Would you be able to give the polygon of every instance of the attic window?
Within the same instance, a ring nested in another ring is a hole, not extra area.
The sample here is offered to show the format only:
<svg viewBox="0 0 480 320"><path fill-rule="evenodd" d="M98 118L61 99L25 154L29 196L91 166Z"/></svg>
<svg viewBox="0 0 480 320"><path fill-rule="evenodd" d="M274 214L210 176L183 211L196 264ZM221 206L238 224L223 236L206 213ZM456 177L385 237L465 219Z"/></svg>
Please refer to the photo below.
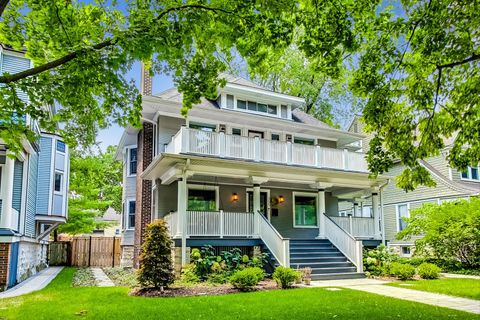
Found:
<svg viewBox="0 0 480 320"><path fill-rule="evenodd" d="M286 119L287 117L288 119L288 110L286 105L281 105L281 117Z"/></svg>
<svg viewBox="0 0 480 320"><path fill-rule="evenodd" d="M356 122L354 125L354 133L358 133L358 125Z"/></svg>
<svg viewBox="0 0 480 320"><path fill-rule="evenodd" d="M232 95L228 95L228 93L226 97L227 97L226 106L227 108L232 109L234 108L234 96Z"/></svg>

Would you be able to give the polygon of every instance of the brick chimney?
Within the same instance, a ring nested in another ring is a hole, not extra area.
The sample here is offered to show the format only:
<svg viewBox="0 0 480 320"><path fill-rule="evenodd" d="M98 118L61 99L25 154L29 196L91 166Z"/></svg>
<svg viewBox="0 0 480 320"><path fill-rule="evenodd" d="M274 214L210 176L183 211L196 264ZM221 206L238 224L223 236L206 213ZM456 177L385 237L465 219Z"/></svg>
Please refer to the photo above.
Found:
<svg viewBox="0 0 480 320"><path fill-rule="evenodd" d="M142 95L152 95L152 77L151 77L149 69L146 68L144 63L142 61L141 66L141 86L140 90Z"/></svg>
<svg viewBox="0 0 480 320"><path fill-rule="evenodd" d="M135 268L139 268L139 258L141 247L145 238L146 227L151 221L152 182L148 180L143 180L141 176L144 170L149 166L153 159L154 127L152 123L146 121L142 121L142 128L139 132L137 138L137 152L138 158L137 163L136 186L136 206L134 240L134 259L133 264ZM152 78L142 62L141 69L141 95L152 95Z"/></svg>

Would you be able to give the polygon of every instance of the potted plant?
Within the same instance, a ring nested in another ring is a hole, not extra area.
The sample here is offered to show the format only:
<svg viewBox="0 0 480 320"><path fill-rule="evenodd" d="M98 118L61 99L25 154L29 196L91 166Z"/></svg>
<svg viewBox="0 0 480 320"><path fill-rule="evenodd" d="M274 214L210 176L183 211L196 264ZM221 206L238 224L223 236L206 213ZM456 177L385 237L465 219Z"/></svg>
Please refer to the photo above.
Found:
<svg viewBox="0 0 480 320"><path fill-rule="evenodd" d="M311 280L311 276L312 270L310 267L307 267L302 269L302 278L305 285L310 285Z"/></svg>

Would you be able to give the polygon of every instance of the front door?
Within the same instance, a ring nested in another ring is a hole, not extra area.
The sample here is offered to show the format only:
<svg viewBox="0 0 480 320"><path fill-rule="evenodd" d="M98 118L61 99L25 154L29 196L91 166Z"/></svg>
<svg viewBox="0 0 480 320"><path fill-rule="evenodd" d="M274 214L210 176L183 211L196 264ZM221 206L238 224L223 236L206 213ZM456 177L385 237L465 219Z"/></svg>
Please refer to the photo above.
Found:
<svg viewBox="0 0 480 320"><path fill-rule="evenodd" d="M260 210L264 216L268 219L269 219L269 208L270 210L268 199L268 192L266 191L261 191L260 194ZM247 192L248 198L248 212L253 212L253 191L249 191Z"/></svg>
<svg viewBox="0 0 480 320"><path fill-rule="evenodd" d="M259 137L257 138L263 139L264 135L264 133L259 131L257 131L249 130L248 132L248 136L252 138Z"/></svg>

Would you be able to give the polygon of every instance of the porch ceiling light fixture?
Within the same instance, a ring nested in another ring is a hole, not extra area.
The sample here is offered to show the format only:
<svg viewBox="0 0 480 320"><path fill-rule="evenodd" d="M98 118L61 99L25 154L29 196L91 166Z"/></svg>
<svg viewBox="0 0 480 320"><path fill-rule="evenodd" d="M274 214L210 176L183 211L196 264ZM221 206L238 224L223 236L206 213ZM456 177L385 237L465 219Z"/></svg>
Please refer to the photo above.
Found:
<svg viewBox="0 0 480 320"><path fill-rule="evenodd" d="M239 199L238 195L237 193L233 193L231 197L231 201L233 202L237 202Z"/></svg>
<svg viewBox="0 0 480 320"><path fill-rule="evenodd" d="M278 203L281 204L285 202L285 199L283 195L279 195L278 198Z"/></svg>

